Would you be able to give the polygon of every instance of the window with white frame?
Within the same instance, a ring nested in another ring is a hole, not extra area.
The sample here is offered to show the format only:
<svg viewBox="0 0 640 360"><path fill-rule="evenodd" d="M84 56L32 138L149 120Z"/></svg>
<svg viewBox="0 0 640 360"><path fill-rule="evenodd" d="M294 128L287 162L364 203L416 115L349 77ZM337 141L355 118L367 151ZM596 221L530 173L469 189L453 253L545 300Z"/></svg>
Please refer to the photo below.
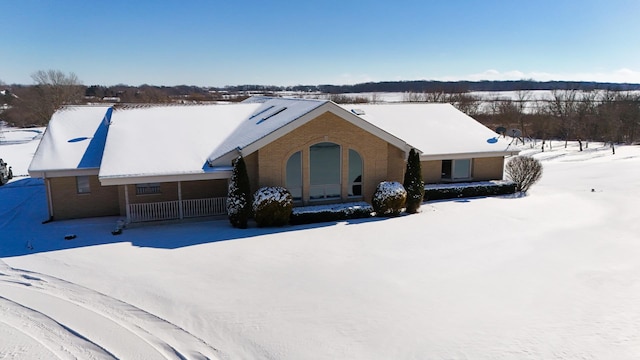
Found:
<svg viewBox="0 0 640 360"><path fill-rule="evenodd" d="M441 178L444 180L458 181L467 180L471 179L471 167L472 163L471 159L457 159L453 160L442 160L442 173Z"/></svg>
<svg viewBox="0 0 640 360"><path fill-rule="evenodd" d="M160 183L143 183L139 184L136 184L136 195L144 195L159 194L161 193L160 188Z"/></svg>
<svg viewBox="0 0 640 360"><path fill-rule="evenodd" d="M91 192L90 185L90 181L89 176L78 176L76 177L77 189L77 193L80 194L88 194Z"/></svg>
<svg viewBox="0 0 640 360"><path fill-rule="evenodd" d="M341 150L340 145L329 142L321 142L310 147L310 187L309 191L311 200L323 200L336 198L340 198L341 194Z"/></svg>

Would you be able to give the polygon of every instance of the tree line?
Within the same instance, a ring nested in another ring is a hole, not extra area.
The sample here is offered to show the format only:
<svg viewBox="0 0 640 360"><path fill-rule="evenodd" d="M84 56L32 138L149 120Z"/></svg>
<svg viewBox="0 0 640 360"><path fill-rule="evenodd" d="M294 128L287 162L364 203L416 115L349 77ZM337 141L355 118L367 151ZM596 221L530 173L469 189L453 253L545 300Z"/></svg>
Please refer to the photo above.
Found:
<svg viewBox="0 0 640 360"><path fill-rule="evenodd" d="M517 91L515 99L495 99L485 103L484 109L475 113L474 117L486 125L495 129L499 127L518 130L523 138L564 140L566 145L566 141L578 141L582 151L583 142L594 141L632 144L640 141L640 92L634 91L595 90L585 91L573 89L551 90L545 98L534 99L531 91Z"/></svg>
<svg viewBox="0 0 640 360"><path fill-rule="evenodd" d="M381 100L376 93L348 96L334 91L364 90L373 91L411 89L422 89L418 91L402 91L404 102L432 102L451 103L462 111L492 128L517 129L522 137L584 141L603 141L615 143L632 143L640 141L640 91L640 84L615 84L584 82L579 83L520 81L455 82L414 81L370 83L354 85L349 87L335 87L331 85L284 87L247 85L219 88L208 88L193 86L160 86L144 85L138 86L118 85L106 87L98 85L84 86L74 73L65 73L58 70L41 70L32 74L33 85L5 85L0 80L0 104L6 107L0 109L0 118L14 126L46 125L54 111L63 105L84 104L90 102L150 103L228 101L240 101L254 93L277 96L278 91L312 92L328 94L328 98L336 103L359 102L377 102ZM482 98L471 92L481 90L514 90L515 97ZM532 90L549 89L549 95L544 98L534 98Z"/></svg>

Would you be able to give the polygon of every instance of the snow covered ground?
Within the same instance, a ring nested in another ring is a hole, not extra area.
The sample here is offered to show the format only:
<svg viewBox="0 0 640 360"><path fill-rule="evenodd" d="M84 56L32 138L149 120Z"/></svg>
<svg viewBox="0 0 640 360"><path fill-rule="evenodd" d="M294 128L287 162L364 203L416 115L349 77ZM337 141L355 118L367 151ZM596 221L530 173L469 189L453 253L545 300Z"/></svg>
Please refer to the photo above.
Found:
<svg viewBox="0 0 640 360"><path fill-rule="evenodd" d="M609 148L595 143L580 154L574 145L565 150L558 141L551 150L527 149L525 153L543 160L544 176L525 198L479 198L426 203L419 214L389 219L367 219L271 229L232 229L226 221L204 221L133 227L116 237L110 234L118 218L105 218L41 223L47 216L42 181L18 177L0 189L0 359L380 359L636 359L640 357L640 220L637 209L640 192L640 146L620 146L613 156ZM37 144L32 135L17 130L5 135L24 140L0 143L0 156L12 166L15 174L24 174ZM76 234L75 240L64 240L67 234Z"/></svg>

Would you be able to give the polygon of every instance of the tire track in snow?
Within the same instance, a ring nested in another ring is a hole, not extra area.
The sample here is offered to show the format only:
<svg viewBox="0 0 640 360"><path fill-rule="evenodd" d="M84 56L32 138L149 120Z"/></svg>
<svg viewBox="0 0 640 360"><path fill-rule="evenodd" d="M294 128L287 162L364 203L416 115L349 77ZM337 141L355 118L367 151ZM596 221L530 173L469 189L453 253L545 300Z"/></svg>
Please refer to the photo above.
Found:
<svg viewBox="0 0 640 360"><path fill-rule="evenodd" d="M0 322L13 330L16 337L20 334L30 338L44 350L44 355L42 349L34 349L31 344L23 344L21 350L29 358L35 358L41 356L45 358L55 357L62 360L69 359L116 359L113 355L91 342L79 336L46 315L22 305L4 297L0 296L0 311L2 315ZM15 346L15 344L6 344L0 340L0 354L2 358L17 355L14 351L3 347L7 346Z"/></svg>
<svg viewBox="0 0 640 360"><path fill-rule="evenodd" d="M210 359L229 358L210 345L181 328L165 320L132 305L79 285L48 275L12 268L0 260L0 272L5 276L0 276L0 293L9 292L21 303L36 303L44 313L56 312L61 322L69 326L72 322L76 327L68 326L77 331L78 326L83 328L82 334L91 338L119 357L130 358L140 349L145 348L147 352L141 358L146 359L153 355L168 359ZM124 336L123 340L130 341L129 347L119 343L106 345L119 331L119 334L129 333L129 338ZM91 323L98 321L115 333L104 333L103 329L99 330ZM79 312L93 320L84 323L77 318ZM132 347L131 342L137 342L142 345ZM124 350L124 357L117 353ZM50 302L56 303L55 309ZM56 310L57 307L66 310ZM67 315L64 311L72 312Z"/></svg>

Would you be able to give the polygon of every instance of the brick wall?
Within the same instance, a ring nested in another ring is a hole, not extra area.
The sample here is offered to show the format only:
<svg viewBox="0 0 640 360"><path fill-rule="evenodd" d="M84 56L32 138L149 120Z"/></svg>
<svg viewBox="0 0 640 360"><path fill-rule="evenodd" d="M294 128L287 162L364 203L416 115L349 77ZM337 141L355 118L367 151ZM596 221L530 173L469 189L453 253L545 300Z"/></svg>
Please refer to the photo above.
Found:
<svg viewBox="0 0 640 360"><path fill-rule="evenodd" d="M442 175L442 160L430 160L428 161L421 161L421 168L423 180L426 184L433 183L440 183Z"/></svg>
<svg viewBox="0 0 640 360"><path fill-rule="evenodd" d="M492 157L488 158L477 158L473 159L472 176L474 181L499 180L503 179L504 157Z"/></svg>
<svg viewBox="0 0 640 360"><path fill-rule="evenodd" d="M77 188L76 177L66 177L52 178L46 179L50 182L51 192L51 197L53 212L53 218L56 220L77 218L107 216L115 216L119 215L118 192L118 186L101 186L97 175L89 176L90 186L90 193L82 194L77 194Z"/></svg>
<svg viewBox="0 0 640 360"><path fill-rule="evenodd" d="M503 176L504 157L491 157L487 158L474 158L472 161L472 177L473 181L501 180ZM442 160L430 160L421 162L421 167L423 179L425 183L441 183Z"/></svg>
<svg viewBox="0 0 640 360"><path fill-rule="evenodd" d="M348 189L348 150L353 149L359 153L363 162L363 193L365 201L369 201L379 181L389 180L402 181L405 165L403 151L328 111L316 118L260 149L257 158L257 168L248 166L251 179L258 179L258 186L285 186L286 170L286 162L291 155L298 151L302 151L303 191L303 199L309 199L309 146L322 142L332 142L341 146L342 162L342 177L341 182L343 200L347 200ZM255 175L256 169L259 176ZM252 159L251 164L256 163Z"/></svg>

